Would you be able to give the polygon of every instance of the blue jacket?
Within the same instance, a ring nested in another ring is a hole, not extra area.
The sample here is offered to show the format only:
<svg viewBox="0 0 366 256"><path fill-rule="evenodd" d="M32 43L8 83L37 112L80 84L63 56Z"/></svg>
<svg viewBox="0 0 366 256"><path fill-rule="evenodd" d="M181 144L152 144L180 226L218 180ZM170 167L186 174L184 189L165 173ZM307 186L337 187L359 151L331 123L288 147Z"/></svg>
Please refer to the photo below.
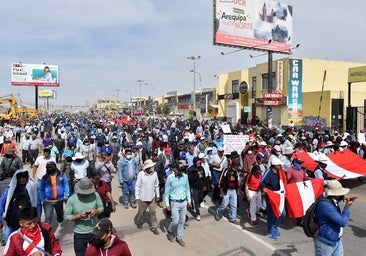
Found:
<svg viewBox="0 0 366 256"><path fill-rule="evenodd" d="M57 169L56 181L58 198L54 198L52 190L52 187L50 175L46 174L43 176L39 183L39 190L40 198L42 202L46 200L58 200L67 199L69 196L69 186L67 177L65 173L62 173L58 170Z"/></svg>
<svg viewBox="0 0 366 256"><path fill-rule="evenodd" d="M137 163L133 157L131 160L127 160L126 158L122 158L118 161L117 165L118 171L118 177L119 183L123 183L122 182L131 180L129 176L129 166L132 165L133 171L133 175L132 179L136 179L139 171L138 168Z"/></svg>
<svg viewBox="0 0 366 256"><path fill-rule="evenodd" d="M349 207L345 206L342 212L337 207L334 202L326 201L320 201L317 206L315 214L315 221L320 227L319 233L317 237L319 240L330 245L335 246L336 242L340 240L339 236L340 232L340 228L346 226L349 220L350 215L350 211Z"/></svg>

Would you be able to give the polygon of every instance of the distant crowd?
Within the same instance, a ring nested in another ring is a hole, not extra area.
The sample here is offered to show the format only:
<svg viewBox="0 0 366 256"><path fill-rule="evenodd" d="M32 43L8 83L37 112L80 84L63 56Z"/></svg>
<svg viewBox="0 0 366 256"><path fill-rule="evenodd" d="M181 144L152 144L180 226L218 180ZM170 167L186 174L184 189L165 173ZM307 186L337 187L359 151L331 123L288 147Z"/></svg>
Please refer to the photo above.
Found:
<svg viewBox="0 0 366 256"><path fill-rule="evenodd" d="M2 245L6 245L4 255L33 255L40 252L46 255L62 255L62 249L51 228L55 211L59 229L63 227L63 221L74 221L74 255L100 255L99 250L117 251L115 255L131 255L129 248L112 230L113 224L108 220L111 214L124 214L116 211L117 200L126 209L137 208L136 228L142 229L144 213L149 210L151 219L150 230L155 235L159 235L156 213L157 207L163 208L167 218L172 219L167 231L167 239L184 247L183 232L188 218L187 209L197 221L201 221L201 211L209 197L217 206L214 218L219 221L229 205L228 220L235 225L240 225L238 219L247 214L250 225L259 226L257 215L266 216L269 239L277 240L280 236L279 225L286 214L285 210L278 216L271 205L267 194L271 191L282 191L282 182L291 183L323 178L325 189L330 179L326 171L327 161L323 156L335 151L342 151L346 148L365 159L366 140L363 128L356 134L345 132L322 130L315 128L308 131L290 125L284 129L243 125L239 122L233 125L215 120L206 120L174 118L139 118L130 123L125 123L95 115L49 115L28 123L24 127L4 125L0 130L0 153L3 157L0 166L0 224L3 229ZM240 151L225 152L225 134L246 135L248 139ZM306 170L302 165L304 161L297 157L297 152L321 152L315 170ZM111 194L114 176L121 186L120 196L116 201ZM296 223L302 226L302 218L297 218ZM44 216L44 222L39 222L42 212ZM230 128L224 135L223 126ZM30 171L24 169L24 165L30 165ZM248 210L243 212L244 204ZM285 178L281 180L281 172Z"/></svg>

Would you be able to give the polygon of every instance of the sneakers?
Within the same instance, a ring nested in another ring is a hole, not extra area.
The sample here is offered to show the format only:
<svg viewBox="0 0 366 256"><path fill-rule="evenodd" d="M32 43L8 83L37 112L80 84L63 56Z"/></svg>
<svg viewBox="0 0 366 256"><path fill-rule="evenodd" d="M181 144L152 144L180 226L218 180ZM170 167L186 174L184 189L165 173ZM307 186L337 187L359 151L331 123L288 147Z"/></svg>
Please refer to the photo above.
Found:
<svg viewBox="0 0 366 256"><path fill-rule="evenodd" d="M174 238L175 238L173 233L172 233L168 231L167 233L167 237L170 242L174 242Z"/></svg>
<svg viewBox="0 0 366 256"><path fill-rule="evenodd" d="M181 239L176 239L176 240L180 246L181 245L183 247L187 246L186 245L185 242Z"/></svg>
<svg viewBox="0 0 366 256"><path fill-rule="evenodd" d="M236 220L229 220L229 222L235 225L239 225L240 224L238 220L234 219Z"/></svg>
<svg viewBox="0 0 366 256"><path fill-rule="evenodd" d="M133 209L136 209L137 207L135 202L133 202L130 204Z"/></svg>
<svg viewBox="0 0 366 256"><path fill-rule="evenodd" d="M256 221L251 221L251 225L254 226L259 226L258 222Z"/></svg>
<svg viewBox="0 0 366 256"><path fill-rule="evenodd" d="M200 215L197 215L196 218L197 221L200 221L201 219Z"/></svg>
<svg viewBox="0 0 366 256"><path fill-rule="evenodd" d="M278 227L273 227L272 229L278 238L281 234L280 231L279 232Z"/></svg>
<svg viewBox="0 0 366 256"><path fill-rule="evenodd" d="M61 229L65 228L64 227L63 223L61 222L58 223L58 228Z"/></svg>
<svg viewBox="0 0 366 256"><path fill-rule="evenodd" d="M159 233L157 229L156 228L152 228L149 230L151 230L153 234L158 235L159 235Z"/></svg>
<svg viewBox="0 0 366 256"><path fill-rule="evenodd" d="M274 231L273 228L269 234L268 232L268 237L271 239L275 241L277 241L278 237Z"/></svg>
<svg viewBox="0 0 366 256"><path fill-rule="evenodd" d="M124 208L126 209L130 209L129 208L128 204L124 204Z"/></svg>
<svg viewBox="0 0 366 256"><path fill-rule="evenodd" d="M200 205L201 208L205 208L205 203L203 201Z"/></svg>
<svg viewBox="0 0 366 256"><path fill-rule="evenodd" d="M160 201L159 200L158 205L160 208L164 208L164 205L162 201Z"/></svg>
<svg viewBox="0 0 366 256"><path fill-rule="evenodd" d="M216 214L215 215L215 220L218 221L222 218L222 215Z"/></svg>

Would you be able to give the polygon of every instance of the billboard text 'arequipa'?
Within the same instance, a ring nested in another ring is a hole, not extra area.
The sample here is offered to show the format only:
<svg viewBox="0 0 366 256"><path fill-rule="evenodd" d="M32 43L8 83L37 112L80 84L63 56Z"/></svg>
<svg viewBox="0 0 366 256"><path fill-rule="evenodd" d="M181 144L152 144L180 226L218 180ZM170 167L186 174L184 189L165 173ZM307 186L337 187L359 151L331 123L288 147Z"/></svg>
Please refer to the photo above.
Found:
<svg viewBox="0 0 366 256"><path fill-rule="evenodd" d="M40 86L55 87L59 87L59 65L35 64L13 63L11 66L11 85L18 86Z"/></svg>
<svg viewBox="0 0 366 256"><path fill-rule="evenodd" d="M278 52L289 53L292 47L293 19L292 6L273 1L255 0L214 0L214 44L218 45L240 47Z"/></svg>

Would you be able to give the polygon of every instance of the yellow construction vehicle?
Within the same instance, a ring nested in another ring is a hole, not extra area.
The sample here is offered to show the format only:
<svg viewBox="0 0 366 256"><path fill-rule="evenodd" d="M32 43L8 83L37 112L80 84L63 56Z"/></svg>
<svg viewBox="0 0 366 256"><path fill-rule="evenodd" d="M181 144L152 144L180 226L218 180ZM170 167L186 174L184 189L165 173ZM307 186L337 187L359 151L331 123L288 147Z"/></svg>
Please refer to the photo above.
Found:
<svg viewBox="0 0 366 256"><path fill-rule="evenodd" d="M10 95L2 97L0 97L0 106L2 105L7 105L8 107L7 109L5 106L1 109L6 110L2 113L0 113L0 120L8 121L12 119L14 120L28 118L32 118L39 114L39 111L35 109L22 107L18 106L18 104L15 97L11 94Z"/></svg>

